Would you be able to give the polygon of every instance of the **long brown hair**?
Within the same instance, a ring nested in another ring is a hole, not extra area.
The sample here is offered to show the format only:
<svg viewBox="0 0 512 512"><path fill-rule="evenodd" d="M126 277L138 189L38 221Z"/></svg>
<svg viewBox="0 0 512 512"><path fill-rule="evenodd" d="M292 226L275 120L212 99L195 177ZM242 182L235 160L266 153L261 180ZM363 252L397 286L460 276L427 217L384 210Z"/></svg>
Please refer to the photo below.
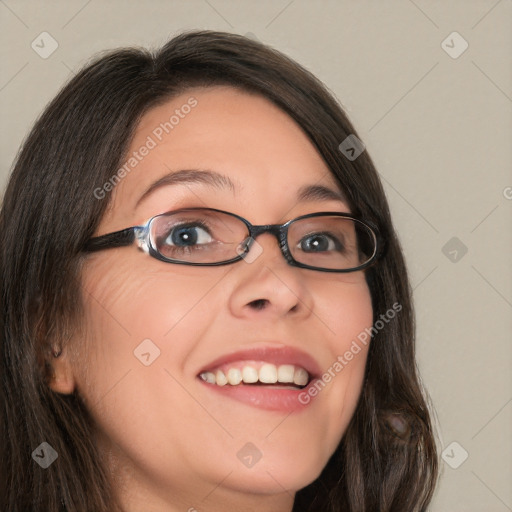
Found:
<svg viewBox="0 0 512 512"><path fill-rule="evenodd" d="M371 294L375 322L398 303L402 310L382 329L373 331L367 362L365 380L358 406L343 439L318 479L297 493L293 510L319 512L424 511L431 499L438 472L436 448L429 413L415 363L414 320L410 288L403 255L393 227L385 195L373 162L366 150L356 159L347 159L339 149L340 142L357 133L334 98L313 75L276 50L238 35L209 31L196 31L178 35L154 53L141 49L121 49L105 53L78 73L46 108L25 141L17 157L0 213L1 313L2 465L9 471L3 480L2 509L17 512L44 510L49 512L110 511L116 509L107 471L93 443L94 424L78 393L64 395L53 392L48 385L53 345L62 344L81 317L80 274L84 244L90 238L108 206L109 194L101 200L93 193L118 171L140 118L151 108L195 86L228 85L265 96L299 124L341 184L353 213L377 225L386 243L378 264L365 272ZM59 455L49 468L43 469L31 459L31 453L45 440Z"/></svg>

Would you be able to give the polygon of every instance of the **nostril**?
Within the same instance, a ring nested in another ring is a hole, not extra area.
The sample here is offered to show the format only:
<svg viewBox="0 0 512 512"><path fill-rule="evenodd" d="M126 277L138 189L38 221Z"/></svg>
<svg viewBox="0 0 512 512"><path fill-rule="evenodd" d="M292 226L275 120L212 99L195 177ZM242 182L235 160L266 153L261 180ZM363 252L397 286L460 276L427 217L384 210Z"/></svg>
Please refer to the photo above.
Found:
<svg viewBox="0 0 512 512"><path fill-rule="evenodd" d="M250 302L249 305L250 306L255 309L257 310L261 310L265 308L268 304L270 302L266 299L258 299Z"/></svg>

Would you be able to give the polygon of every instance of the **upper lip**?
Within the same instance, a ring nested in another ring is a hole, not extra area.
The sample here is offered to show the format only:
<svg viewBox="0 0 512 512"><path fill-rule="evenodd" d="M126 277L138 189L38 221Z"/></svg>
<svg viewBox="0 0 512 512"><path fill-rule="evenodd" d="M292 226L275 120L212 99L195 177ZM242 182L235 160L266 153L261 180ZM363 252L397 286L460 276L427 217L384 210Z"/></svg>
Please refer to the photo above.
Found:
<svg viewBox="0 0 512 512"><path fill-rule="evenodd" d="M199 373L211 370L219 366L233 362L248 360L261 361L277 365L290 364L304 368L312 378L317 378L321 373L320 367L316 360L309 354L301 350L287 345L277 347L264 346L258 347L250 347L223 355L207 364Z"/></svg>

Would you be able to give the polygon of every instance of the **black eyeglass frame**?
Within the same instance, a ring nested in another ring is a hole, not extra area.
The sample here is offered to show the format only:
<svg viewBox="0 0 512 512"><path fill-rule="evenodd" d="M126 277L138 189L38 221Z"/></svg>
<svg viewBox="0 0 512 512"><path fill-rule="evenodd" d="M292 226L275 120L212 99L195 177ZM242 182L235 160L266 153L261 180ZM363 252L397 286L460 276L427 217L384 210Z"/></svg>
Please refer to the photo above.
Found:
<svg viewBox="0 0 512 512"><path fill-rule="evenodd" d="M359 219L347 213L333 212L318 212L300 216L290 220L283 224L253 225L244 218L236 214L213 208L183 208L152 216L143 226L134 226L92 238L86 243L83 252L94 252L112 248L117 248L132 245L136 239L139 243L139 247L153 257L163 262L193 266L221 266L231 264L244 259L249 252L253 242L260 235L264 233L271 233L277 238L281 252L289 264L296 267L325 272L346 273L363 270L375 264L382 251L383 240L378 229L373 223ZM180 260L173 260L164 256L153 247L150 232L150 225L156 218L171 214L194 210L215 212L232 216L243 222L247 228L249 235L246 239L240 242L241 246L246 241L245 250L235 257L225 261L209 263L188 262ZM290 225L303 219L323 216L334 216L349 219L367 228L374 237L375 249L370 258L364 263L356 267L347 269L332 269L308 265L295 260L290 251L288 243L288 230Z"/></svg>

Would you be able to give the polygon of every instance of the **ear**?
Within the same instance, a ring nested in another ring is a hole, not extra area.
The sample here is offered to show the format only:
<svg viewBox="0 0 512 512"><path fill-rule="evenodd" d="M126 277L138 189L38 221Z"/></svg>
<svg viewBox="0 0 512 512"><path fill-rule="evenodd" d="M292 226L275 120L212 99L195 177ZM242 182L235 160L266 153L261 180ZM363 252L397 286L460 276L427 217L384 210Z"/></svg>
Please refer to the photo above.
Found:
<svg viewBox="0 0 512 512"><path fill-rule="evenodd" d="M76 383L72 365L70 359L70 351L65 347L57 351L52 352L51 356L51 366L52 370L48 384L53 391L63 394L70 394L74 391Z"/></svg>

